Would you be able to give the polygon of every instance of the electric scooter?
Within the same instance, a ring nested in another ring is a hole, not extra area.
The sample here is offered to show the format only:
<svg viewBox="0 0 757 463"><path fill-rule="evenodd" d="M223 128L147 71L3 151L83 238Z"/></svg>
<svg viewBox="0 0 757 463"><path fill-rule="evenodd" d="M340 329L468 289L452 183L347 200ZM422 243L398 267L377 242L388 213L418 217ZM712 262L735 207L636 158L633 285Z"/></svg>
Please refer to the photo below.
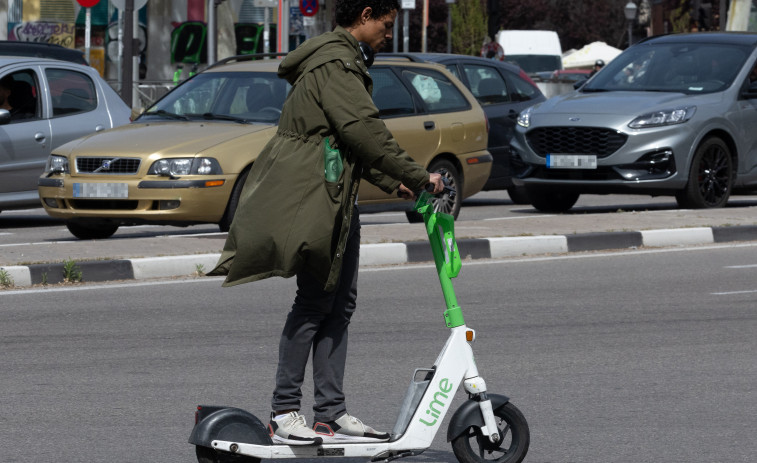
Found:
<svg viewBox="0 0 757 463"><path fill-rule="evenodd" d="M321 445L295 446L274 443L266 426L257 417L239 408L200 405L195 414L195 424L188 442L195 445L198 463L259 463L261 459L339 457L366 457L373 461L390 461L398 458L418 455L430 447L457 390L461 385L470 397L452 414L447 431L447 440L452 443L453 452L461 463L495 462L500 463L520 463L526 456L530 439L528 424L522 413L503 395L489 394L475 362L471 345L476 337L475 331L465 325L462 312L455 295L451 279L458 275L462 264L454 235L454 218L435 209L434 196L424 191L419 195L414 208L424 219L446 305L444 320L451 333L432 367L416 369L399 411L398 418L388 441L352 438L346 441L325 437ZM455 191L446 186L443 194L454 195Z"/></svg>

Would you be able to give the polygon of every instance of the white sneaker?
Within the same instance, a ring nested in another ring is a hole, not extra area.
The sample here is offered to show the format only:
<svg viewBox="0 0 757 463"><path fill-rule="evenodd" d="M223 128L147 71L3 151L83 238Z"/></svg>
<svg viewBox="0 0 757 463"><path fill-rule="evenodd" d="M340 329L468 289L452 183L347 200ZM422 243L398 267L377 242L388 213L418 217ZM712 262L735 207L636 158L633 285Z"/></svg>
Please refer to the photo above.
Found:
<svg viewBox="0 0 757 463"><path fill-rule="evenodd" d="M348 440L353 439L374 439L380 441L385 441L390 438L390 434L379 432L369 426L365 425L362 421L346 413L336 420L329 422L317 422L314 426L314 431L319 435L324 436L327 440L330 439Z"/></svg>
<svg viewBox="0 0 757 463"><path fill-rule="evenodd" d="M324 439L307 426L305 417L295 411L282 416L278 419L272 415L269 425L269 434L274 443L281 443L291 445L321 445Z"/></svg>

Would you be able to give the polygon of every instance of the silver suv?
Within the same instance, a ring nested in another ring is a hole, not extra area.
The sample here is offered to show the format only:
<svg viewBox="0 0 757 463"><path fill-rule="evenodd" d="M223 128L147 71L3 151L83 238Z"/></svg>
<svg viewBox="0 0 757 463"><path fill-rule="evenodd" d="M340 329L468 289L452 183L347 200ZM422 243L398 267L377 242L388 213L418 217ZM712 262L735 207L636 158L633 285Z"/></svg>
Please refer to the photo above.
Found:
<svg viewBox="0 0 757 463"><path fill-rule="evenodd" d="M629 48L611 62L577 91L552 98L521 113L513 142L514 154L527 164L527 171L515 182L525 184L533 206L542 211L559 212L571 209L581 193L634 193L654 195L674 195L679 205L685 208L712 208L724 206L733 190L757 188L757 33L696 33L653 37Z"/></svg>

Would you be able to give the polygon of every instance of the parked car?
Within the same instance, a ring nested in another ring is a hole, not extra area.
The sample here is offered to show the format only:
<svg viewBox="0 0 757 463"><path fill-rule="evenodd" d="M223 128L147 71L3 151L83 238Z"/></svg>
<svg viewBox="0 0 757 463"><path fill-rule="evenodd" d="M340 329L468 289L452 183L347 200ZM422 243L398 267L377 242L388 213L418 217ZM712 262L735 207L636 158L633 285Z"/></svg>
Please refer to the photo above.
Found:
<svg viewBox="0 0 757 463"><path fill-rule="evenodd" d="M545 97L529 76L516 65L495 60L472 56L452 54L426 54L412 53L396 55L390 54L379 55L380 58L407 59L419 62L434 62L442 64L470 90L484 110L490 125L488 148L494 159L490 177L484 186L483 190L497 190L506 189L511 199L517 203L528 204L525 188L513 185L512 178L524 171L525 166L510 155L510 141L514 135L517 115L529 106L545 101Z"/></svg>
<svg viewBox="0 0 757 463"><path fill-rule="evenodd" d="M278 60L252 60L252 54L224 60L181 84L157 102L130 125L75 141L55 150L40 181L39 194L50 216L64 218L69 229L78 238L107 238L122 225L145 223L181 225L197 223L217 223L223 232L229 229L243 185L251 166L274 133L290 85L277 77ZM377 63L371 68L376 103L382 117L398 142L417 161L431 171L444 171L459 194L453 199L447 196L441 200L443 209L457 216L462 199L481 191L491 171L491 156L486 149L487 129L484 112L467 89L443 67L435 64L393 61ZM395 195L389 195L367 182L362 182L358 197L362 205L403 201ZM408 211L408 218L415 220L415 213Z"/></svg>
<svg viewBox="0 0 757 463"><path fill-rule="evenodd" d="M558 212L569 210L583 193L631 193L655 195L674 195L679 205L685 208L711 208L724 206L732 191L757 187L757 87L754 74L757 58L757 33L696 33L653 37L637 44L622 53L579 89L569 94L552 98L520 113L513 149L529 167L520 181L527 187L533 206L542 211Z"/></svg>
<svg viewBox="0 0 757 463"><path fill-rule="evenodd" d="M13 107L12 111L0 109L0 192L0 210L40 207L40 201L37 190L38 179L53 148L82 136L125 124L130 122L130 109L93 68L63 61L43 59L0 56L0 80L10 87L11 92L8 100Z"/></svg>
<svg viewBox="0 0 757 463"><path fill-rule="evenodd" d="M76 49L67 48L57 44L40 42L14 41L0 40L0 55L5 56L33 57L54 59L68 61L84 65L88 65L83 52Z"/></svg>

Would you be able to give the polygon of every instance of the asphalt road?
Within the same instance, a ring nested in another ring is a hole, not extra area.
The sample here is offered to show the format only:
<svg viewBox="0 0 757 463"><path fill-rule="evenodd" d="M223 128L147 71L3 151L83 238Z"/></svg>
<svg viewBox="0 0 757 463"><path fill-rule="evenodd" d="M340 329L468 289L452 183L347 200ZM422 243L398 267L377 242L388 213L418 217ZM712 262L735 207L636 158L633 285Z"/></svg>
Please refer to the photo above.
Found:
<svg viewBox="0 0 757 463"><path fill-rule="evenodd" d="M757 343L757 245L748 243L705 247L466 262L455 286L469 326L477 329L476 359L491 391L508 394L528 419L531 429L531 447L526 463L668 462L752 462L757 451L754 429L757 424L757 364L754 360ZM202 279L5 291L0 294L0 391L0 438L3 462L194 462L193 447L186 443L197 403L241 406L266 419L280 328L293 293L293 280L274 279L223 290L218 279ZM441 317L442 301L434 270L428 266L361 269L359 310L353 320L346 390L349 411L376 427L390 430L413 368L430 366L448 334ZM455 461L449 446L440 433L429 451L407 461ZM312 389L306 381L303 409L310 418ZM462 401L460 392L451 409Z"/></svg>

